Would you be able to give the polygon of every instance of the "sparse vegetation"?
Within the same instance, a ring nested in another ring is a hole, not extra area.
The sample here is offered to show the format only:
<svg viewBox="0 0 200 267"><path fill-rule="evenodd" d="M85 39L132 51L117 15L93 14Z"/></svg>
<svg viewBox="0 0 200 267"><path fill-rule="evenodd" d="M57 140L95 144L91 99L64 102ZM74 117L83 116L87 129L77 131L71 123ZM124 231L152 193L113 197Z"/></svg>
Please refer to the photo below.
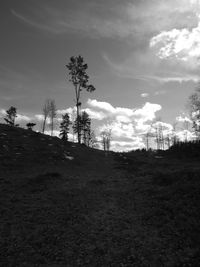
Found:
<svg viewBox="0 0 200 267"><path fill-rule="evenodd" d="M198 266L200 261L199 254L200 241L199 222L199 197L200 179L199 157L192 158L186 154L184 158L162 151L140 150L127 153L108 153L106 157L103 151L93 149L69 142L63 142L59 138L49 136L19 128L11 127L1 124L0 129L0 178L1 213L0 246L1 254L0 259L2 266L34 266L38 265L57 266L67 265L74 266ZM177 151L182 147L176 147Z"/></svg>
<svg viewBox="0 0 200 267"><path fill-rule="evenodd" d="M176 134L176 123L171 131L165 131L165 124L160 120L154 120L143 136L146 144L146 149L121 153L111 152L112 128L106 128L100 134L103 151L95 149L97 143L97 139L94 132L91 128L91 119L86 111L81 112L80 96L83 89L91 93L96 89L89 82L89 77L86 71L88 67L81 56L70 58L70 63L66 66L69 71L70 80L74 86L76 98L76 119L72 120L68 113L62 115L62 120L60 124L60 138L53 137L57 112L55 101L51 99L46 100L43 109L43 116L42 133L31 131L36 124L30 122L26 124L27 130L16 126L15 122L17 115L16 108L12 106L6 112L5 121L7 125L0 123L0 196L2 205L0 207L0 262L2 266L117 266L125 267L134 266L200 266L200 233L199 229L200 187L200 171L199 162L200 156L199 125L200 102L198 89L189 99L192 121L196 139L189 142L187 134L189 127L188 120L184 125L186 133L184 142L180 142ZM71 129L77 136L78 144L67 141ZM50 125L51 137L44 134L47 123ZM158 150L152 150L150 144L152 138Z"/></svg>
<svg viewBox="0 0 200 267"><path fill-rule="evenodd" d="M139 150L127 153L108 153L106 157L103 151L93 149L69 142L64 142L56 137L52 137L20 128L11 127L1 124L0 129L0 178L1 213L0 246L1 254L0 259L2 266L68 265L73 266L198 266L200 261L199 254L200 241L199 222L200 169L197 155L193 158L187 153L192 147L199 151L199 144L181 144L174 146L168 151ZM180 158L179 153L183 154L185 148L185 158Z"/></svg>

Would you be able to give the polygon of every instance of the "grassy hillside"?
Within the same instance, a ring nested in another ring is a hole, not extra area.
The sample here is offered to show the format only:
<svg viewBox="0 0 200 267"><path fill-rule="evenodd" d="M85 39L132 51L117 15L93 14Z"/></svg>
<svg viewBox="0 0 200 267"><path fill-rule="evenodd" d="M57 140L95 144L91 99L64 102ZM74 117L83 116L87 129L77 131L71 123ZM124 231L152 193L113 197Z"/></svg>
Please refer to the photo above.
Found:
<svg viewBox="0 0 200 267"><path fill-rule="evenodd" d="M118 153L110 153L106 155L101 151L90 149L84 146L68 142L64 143L60 139L22 129L0 125L0 258L1 266L137 266L198 266L200 262L200 234L199 230L200 186L200 172L199 159L187 157L181 159L168 153L163 154L142 152Z"/></svg>

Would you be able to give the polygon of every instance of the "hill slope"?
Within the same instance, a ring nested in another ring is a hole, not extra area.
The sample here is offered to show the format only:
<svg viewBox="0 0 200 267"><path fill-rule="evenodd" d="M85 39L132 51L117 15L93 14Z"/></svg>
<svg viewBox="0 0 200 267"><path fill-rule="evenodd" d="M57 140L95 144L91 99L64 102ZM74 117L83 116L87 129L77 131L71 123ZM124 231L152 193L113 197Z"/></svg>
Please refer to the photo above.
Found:
<svg viewBox="0 0 200 267"><path fill-rule="evenodd" d="M1 266L121 266L198 266L200 262L199 202L200 190L200 170L199 163L188 159L181 160L142 152L122 153L110 153L106 155L101 151L91 149L68 142L64 144L61 140L18 128L14 128L4 125L0 125L0 258Z"/></svg>

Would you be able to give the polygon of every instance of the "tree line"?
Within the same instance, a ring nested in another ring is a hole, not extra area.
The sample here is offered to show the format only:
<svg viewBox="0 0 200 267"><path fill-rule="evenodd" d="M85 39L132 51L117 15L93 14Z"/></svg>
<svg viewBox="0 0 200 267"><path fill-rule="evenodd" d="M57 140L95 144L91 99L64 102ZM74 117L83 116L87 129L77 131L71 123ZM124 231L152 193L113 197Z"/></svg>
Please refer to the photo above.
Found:
<svg viewBox="0 0 200 267"><path fill-rule="evenodd" d="M60 131L59 135L62 140L69 140L70 129L72 130L73 136L76 136L76 139L79 144L83 143L84 145L95 147L97 143L97 139L94 132L91 128L91 119L86 111L81 111L81 96L83 91L91 93L97 89L93 85L89 83L89 76L87 72L88 66L84 61L83 57L79 55L76 57L72 56L69 62L66 66L68 73L69 80L73 86L75 94L75 100L76 116L73 121L68 113L63 114L59 127ZM151 124L149 128L143 136L146 149L150 149L150 142L153 137L157 149L166 149L180 141L176 133L176 124L174 124L171 132L164 134L164 128L162 122L158 120L158 121ZM200 88L198 87L193 94L191 94L188 101L189 113L192 124L192 129L195 134L196 140L200 140ZM55 100L47 98L42 109L43 118L42 127L42 132L45 133L46 125L50 126L50 132L53 137L57 114L57 110ZM7 111L4 119L7 124L11 126L20 126L16 123L17 111L15 107L11 106ZM101 142L103 150L110 150L111 140L111 129L105 130L100 133ZM188 141L187 133L189 129L189 124L185 122L185 141ZM26 124L28 130L32 130L36 123L30 122Z"/></svg>
<svg viewBox="0 0 200 267"><path fill-rule="evenodd" d="M91 129L91 119L86 111L81 111L81 95L84 90L91 93L97 89L93 85L89 83L89 76L87 73L88 65L84 61L83 57L79 55L76 57L72 56L69 62L66 66L68 72L69 80L72 84L74 88L75 96L76 117L73 121L70 117L70 114L66 113L62 115L62 118L59 126L60 130L59 137L63 140L68 141L69 137L70 129L72 129L73 136L77 135L76 136L77 142L80 144L85 144L86 146L95 147L97 146L97 139L94 130ZM47 126L50 126L50 130L51 136L53 136L56 123L57 111L55 100L51 99L47 99L44 104L42 111L43 118L42 127L42 133L45 133ZM7 124L11 126L20 126L15 123L17 116L17 111L16 107L11 106L7 111L4 119ZM102 146L104 150L110 150L111 133L104 131L101 134L101 140ZM32 130L36 123L30 122L26 124L26 125L29 130Z"/></svg>

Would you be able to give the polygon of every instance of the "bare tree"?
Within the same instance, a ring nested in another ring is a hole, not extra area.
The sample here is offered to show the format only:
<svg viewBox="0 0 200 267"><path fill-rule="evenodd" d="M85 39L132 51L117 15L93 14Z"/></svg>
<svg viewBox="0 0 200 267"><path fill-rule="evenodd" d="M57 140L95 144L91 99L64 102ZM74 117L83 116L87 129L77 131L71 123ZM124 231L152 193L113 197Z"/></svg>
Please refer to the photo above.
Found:
<svg viewBox="0 0 200 267"><path fill-rule="evenodd" d="M69 80L73 83L75 91L75 99L77 114L77 133L78 143L81 143L81 137L80 118L80 110L81 104L80 99L81 91L84 89L89 92L93 92L95 89L94 85L88 84L89 80L89 77L86 71L88 69L88 65L84 63L84 61L83 57L79 55L80 56L74 57L73 55L70 59L70 62L65 66L67 67L69 71L70 78Z"/></svg>
<svg viewBox="0 0 200 267"><path fill-rule="evenodd" d="M145 139L146 146L146 150L149 150L150 146L150 139L155 136L154 135L152 132L152 127L153 123L151 123L151 124L144 135Z"/></svg>
<svg viewBox="0 0 200 267"><path fill-rule="evenodd" d="M177 122L175 122L173 123L172 136L172 145L175 145L178 141L177 132L176 134L177 128Z"/></svg>
<svg viewBox="0 0 200 267"><path fill-rule="evenodd" d="M50 111L50 104L51 100L49 99L47 99L44 104L43 109L42 108L44 118L42 128L42 132L44 133L45 131L47 118L49 117Z"/></svg>
<svg viewBox="0 0 200 267"><path fill-rule="evenodd" d="M97 148L98 147L98 143L97 145L98 141L96 137L95 133L92 129L90 132L89 141L89 146L93 148Z"/></svg>
<svg viewBox="0 0 200 267"><path fill-rule="evenodd" d="M153 127L155 131L155 140L157 148L157 150L165 149L164 148L164 140L163 129L162 122L159 120L157 120L157 122L153 124Z"/></svg>
<svg viewBox="0 0 200 267"><path fill-rule="evenodd" d="M102 131L100 135L101 135L102 140L101 140L103 148L104 151L108 151L110 150L111 138L111 129L104 129L106 130Z"/></svg>
<svg viewBox="0 0 200 267"><path fill-rule="evenodd" d="M56 107L55 100L51 99L49 103L49 112L50 122L51 136L53 136L54 126L54 119L55 119L57 114L56 109L57 111Z"/></svg>

